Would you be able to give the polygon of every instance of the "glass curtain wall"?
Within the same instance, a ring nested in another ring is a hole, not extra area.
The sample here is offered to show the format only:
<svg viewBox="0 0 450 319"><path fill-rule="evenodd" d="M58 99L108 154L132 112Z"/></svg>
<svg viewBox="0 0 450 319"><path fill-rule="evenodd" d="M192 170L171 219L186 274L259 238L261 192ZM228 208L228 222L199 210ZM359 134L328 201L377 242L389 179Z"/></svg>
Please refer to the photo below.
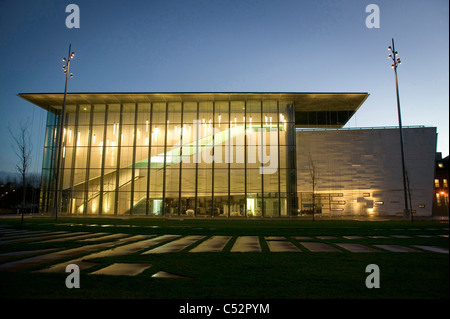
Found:
<svg viewBox="0 0 450 319"><path fill-rule="evenodd" d="M67 105L64 122L58 211L65 214L84 215L213 216L238 217L278 217L295 215L297 211L296 185L295 114L292 101L272 100L234 100L227 100L100 104ZM55 111L48 113L43 165L41 200L41 212L52 212L55 187L56 145L59 117Z"/></svg>

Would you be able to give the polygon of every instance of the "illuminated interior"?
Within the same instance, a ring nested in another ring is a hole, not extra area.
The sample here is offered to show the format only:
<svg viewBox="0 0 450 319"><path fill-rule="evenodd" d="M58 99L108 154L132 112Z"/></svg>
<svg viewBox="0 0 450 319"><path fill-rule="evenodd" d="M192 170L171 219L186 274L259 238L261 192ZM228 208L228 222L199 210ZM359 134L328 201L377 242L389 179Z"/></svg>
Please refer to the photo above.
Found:
<svg viewBox="0 0 450 319"><path fill-rule="evenodd" d="M71 215L168 215L246 217L256 216L271 217L293 216L298 213L296 158L296 127L342 127L368 97L366 93L111 93L74 93L67 96L62 137L60 176L58 190L58 212ZM63 94L18 94L23 98L47 110L48 114L44 152L40 208L41 212L51 212L54 205L56 155L58 151L57 139Z"/></svg>

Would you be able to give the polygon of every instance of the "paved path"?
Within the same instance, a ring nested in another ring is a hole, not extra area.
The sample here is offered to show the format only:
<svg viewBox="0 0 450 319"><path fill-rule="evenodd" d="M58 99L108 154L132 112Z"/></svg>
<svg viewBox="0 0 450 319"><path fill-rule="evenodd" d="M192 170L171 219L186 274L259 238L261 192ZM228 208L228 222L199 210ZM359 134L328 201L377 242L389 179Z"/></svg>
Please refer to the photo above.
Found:
<svg viewBox="0 0 450 319"><path fill-rule="evenodd" d="M0 246L4 252L0 254L0 271L14 271L41 266L36 272L42 272L65 273L65 269L68 264L77 264L82 271L98 265L94 258L122 256L133 254L143 255L177 253L220 253L224 252L235 253L259 253L263 251L261 244L266 242L269 252L278 253L298 253L302 252L313 253L413 253L428 252L449 254L448 248L426 245L390 244L386 242L392 237L397 243L399 239L444 238L448 238L448 234L429 234L378 236L359 236L355 235L335 236L320 235L316 236L294 236L290 237L280 236L237 236L215 235L211 236L195 235L135 235L123 233L112 234L105 232L83 232L39 231L17 230L0 226ZM134 276L141 273L153 265L146 263L113 263L90 273L96 275L121 275ZM77 243L81 246L74 248L45 248L41 245L53 243L63 244L68 243ZM358 241L365 239L383 239L383 244L362 244ZM179 276L161 271L154 275L155 278L176 277ZM7 247L19 244L30 248L17 251L10 251ZM46 267L46 263L56 263Z"/></svg>

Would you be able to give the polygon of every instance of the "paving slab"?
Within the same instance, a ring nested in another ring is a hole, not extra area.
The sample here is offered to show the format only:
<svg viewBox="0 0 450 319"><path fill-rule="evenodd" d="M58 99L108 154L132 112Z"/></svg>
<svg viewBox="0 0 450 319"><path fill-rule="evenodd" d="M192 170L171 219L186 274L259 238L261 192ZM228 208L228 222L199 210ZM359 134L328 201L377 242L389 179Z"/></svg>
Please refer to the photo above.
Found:
<svg viewBox="0 0 450 319"><path fill-rule="evenodd" d="M197 241L202 239L206 236L198 235L189 235L191 236L186 236L176 240L150 250L143 253L144 254L152 254L167 253L178 252L182 250L191 245Z"/></svg>
<svg viewBox="0 0 450 319"><path fill-rule="evenodd" d="M11 233L3 234L2 233L1 240L20 238L30 237L33 236L46 234L53 233L50 231L34 231L23 230L19 231L15 231Z"/></svg>
<svg viewBox="0 0 450 319"><path fill-rule="evenodd" d="M159 236L155 238L147 239L156 235L137 235L133 236L136 241L132 243L119 246L109 249L100 251L87 255L65 262L59 264L53 265L38 272L56 272L60 273L65 271L65 267L69 264L77 264L82 271L98 264L88 260L96 258L109 257L120 256L134 253L140 250L156 245L160 243L174 238L179 237L179 235L167 235ZM119 242L127 239L120 239Z"/></svg>
<svg viewBox="0 0 450 319"><path fill-rule="evenodd" d="M261 249L258 236L241 236L236 239L236 241L231 250L231 252L261 252Z"/></svg>
<svg viewBox="0 0 450 319"><path fill-rule="evenodd" d="M267 241L267 243L271 252L301 252L301 250L296 246L292 243L288 241L273 240L271 241Z"/></svg>
<svg viewBox="0 0 450 319"><path fill-rule="evenodd" d="M352 252L359 253L365 253L378 252L380 251L373 248L359 244L351 243L337 243L335 244L343 248Z"/></svg>
<svg viewBox="0 0 450 319"><path fill-rule="evenodd" d="M284 240L286 240L286 237L282 236L266 236L264 237L266 241Z"/></svg>
<svg viewBox="0 0 450 319"><path fill-rule="evenodd" d="M413 238L411 236L405 235L391 235L391 237L398 238Z"/></svg>
<svg viewBox="0 0 450 319"><path fill-rule="evenodd" d="M76 241L81 239L85 239L102 236L106 235L108 233L87 233L89 234L80 235L76 235L68 237L59 238L41 241L35 242L38 243L50 243L55 242L72 241Z"/></svg>
<svg viewBox="0 0 450 319"><path fill-rule="evenodd" d="M91 273L95 275L101 275L124 276L135 276L141 273L145 270L151 267L153 265L146 263L114 263L114 264Z"/></svg>
<svg viewBox="0 0 450 319"><path fill-rule="evenodd" d="M441 253L449 253L449 249L447 248L440 247L436 246L416 245L413 246L415 247L424 250L432 252Z"/></svg>
<svg viewBox="0 0 450 319"><path fill-rule="evenodd" d="M293 238L297 240L309 240L314 239L310 236L294 236Z"/></svg>
<svg viewBox="0 0 450 319"><path fill-rule="evenodd" d="M324 240L335 239L337 239L337 237L333 236L316 236L316 238Z"/></svg>
<svg viewBox="0 0 450 319"><path fill-rule="evenodd" d="M0 241L0 244L14 244L27 242L43 240L48 239L58 238L72 236L74 233L70 233L65 231L61 231L57 232L54 232L46 234L38 235L39 236L25 237L21 237L13 239L8 239ZM81 234L86 232L81 232L79 233L75 233L76 234Z"/></svg>
<svg viewBox="0 0 450 319"><path fill-rule="evenodd" d="M418 250L407 247L402 246L398 245L374 245L374 246L393 252L419 252Z"/></svg>
<svg viewBox="0 0 450 319"><path fill-rule="evenodd" d="M0 270L18 270L26 268L31 266L35 266L65 258L72 256L81 255L94 251L103 249L115 246L123 243L127 241L131 241L141 239L141 235L137 235L119 240L105 243L84 245L85 246L70 249L57 251L47 254L31 257L10 262L0 265Z"/></svg>
<svg viewBox="0 0 450 319"><path fill-rule="evenodd" d="M332 246L324 243L316 242L301 242L299 243L310 251L315 252L341 252L340 250L335 247Z"/></svg>
<svg viewBox="0 0 450 319"><path fill-rule="evenodd" d="M212 236L212 237L199 244L199 245L190 250L190 252L194 253L207 252L221 252L226 245L228 243L232 236Z"/></svg>
<svg viewBox="0 0 450 319"><path fill-rule="evenodd" d="M122 237L130 236L130 234L120 233L116 233L118 234L112 234L106 235L102 237L98 238L91 238L79 240L81 242L85 242L102 241L107 241L113 239L124 238Z"/></svg>
<svg viewBox="0 0 450 319"><path fill-rule="evenodd" d="M357 239L362 239L365 237L354 235L351 235L347 236L342 236L343 238L352 240Z"/></svg>
<svg viewBox="0 0 450 319"><path fill-rule="evenodd" d="M31 255L35 255L42 254L57 250L58 249L55 248L51 249L46 249L34 250L20 251L16 251L0 254L0 262L7 259L14 258L19 258L26 257Z"/></svg>

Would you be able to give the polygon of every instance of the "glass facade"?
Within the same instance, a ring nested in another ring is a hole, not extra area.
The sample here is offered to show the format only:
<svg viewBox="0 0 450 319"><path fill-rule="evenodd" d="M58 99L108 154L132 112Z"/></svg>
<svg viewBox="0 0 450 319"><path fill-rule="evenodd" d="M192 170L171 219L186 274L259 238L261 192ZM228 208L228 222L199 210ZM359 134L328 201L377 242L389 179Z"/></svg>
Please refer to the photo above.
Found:
<svg viewBox="0 0 450 319"><path fill-rule="evenodd" d="M298 203L297 194L295 112L294 101L275 98L271 95L253 99L246 97L229 95L198 99L193 95L168 100L162 94L149 97L146 102L88 103L84 101L66 105L63 123L59 186L56 187L57 138L61 111L49 108L47 122L44 152L40 211L50 213L54 207L55 189L58 189L58 213L72 215L163 216L279 217L296 215Z"/></svg>

